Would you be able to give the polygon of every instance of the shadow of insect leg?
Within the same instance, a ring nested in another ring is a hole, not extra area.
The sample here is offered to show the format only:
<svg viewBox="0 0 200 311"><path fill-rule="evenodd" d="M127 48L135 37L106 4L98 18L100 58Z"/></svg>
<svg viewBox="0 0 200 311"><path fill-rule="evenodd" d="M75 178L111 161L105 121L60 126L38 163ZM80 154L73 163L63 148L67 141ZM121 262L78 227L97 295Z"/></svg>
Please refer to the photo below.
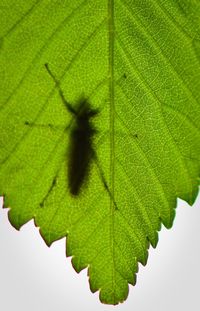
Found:
<svg viewBox="0 0 200 311"><path fill-rule="evenodd" d="M42 207L43 209L45 202L49 196L53 189L56 185L57 181L57 173L56 175L53 179L52 183L47 193L44 197L42 201L41 201L39 205L40 205L41 209Z"/></svg>
<svg viewBox="0 0 200 311"><path fill-rule="evenodd" d="M114 197L114 195L110 190L106 181L106 179L104 175L104 173L102 169L97 156L94 150L93 151L92 155L95 162L97 166L99 175L101 180L103 184L105 189L109 195L109 196L111 199L115 207L115 210L118 210L118 207Z"/></svg>
<svg viewBox="0 0 200 311"><path fill-rule="evenodd" d="M25 121L24 125L36 128L50 128L54 131L55 130L60 130L58 131L62 133L61 136L59 133L59 140L55 141L54 152L57 148L58 143L60 143L61 139L65 133L66 132L67 132L71 125L71 121L67 126L58 126L50 124L36 124L33 122ZM57 171L55 172L55 176L54 176L50 185L49 188L44 196L42 200L39 204L40 207L43 208L45 204L46 201L56 185L57 185L58 176L60 169L61 165L58 165ZM65 157L65 152L63 155L63 160ZM52 153L55 154L55 152ZM62 164L62 161L61 162Z"/></svg>
<svg viewBox="0 0 200 311"><path fill-rule="evenodd" d="M56 130L61 131L66 131L68 128L68 126L62 125L55 125L48 123L50 124L40 124L32 122L26 121L24 123L25 126L40 128L49 128L56 131ZM69 125L70 127L70 124Z"/></svg>
<svg viewBox="0 0 200 311"><path fill-rule="evenodd" d="M45 67L49 75L50 75L54 82L56 87L57 87L59 94L63 103L69 112L75 115L77 114L76 110L72 107L68 101L66 100L62 90L60 86L60 82L59 81L56 77L52 72L50 69L48 64L46 63L45 62Z"/></svg>

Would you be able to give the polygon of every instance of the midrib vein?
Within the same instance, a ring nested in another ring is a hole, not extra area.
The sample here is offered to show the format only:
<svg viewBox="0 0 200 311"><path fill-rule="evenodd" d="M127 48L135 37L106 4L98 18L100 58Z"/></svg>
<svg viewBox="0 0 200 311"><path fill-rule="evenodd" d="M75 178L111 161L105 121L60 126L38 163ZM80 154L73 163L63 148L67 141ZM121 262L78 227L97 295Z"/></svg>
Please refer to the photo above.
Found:
<svg viewBox="0 0 200 311"><path fill-rule="evenodd" d="M114 0L109 0L108 3L108 21L109 41L109 92L110 112L110 176L111 176L110 180L111 184L110 184L112 195L114 192L114 141ZM111 201L111 202L113 206L112 199Z"/></svg>
<svg viewBox="0 0 200 311"><path fill-rule="evenodd" d="M109 90L110 115L110 190L112 194L113 199L114 197L114 182L115 160L115 152L114 129L114 30L115 32L114 25L114 0L108 0L108 19L109 53L109 68L108 72ZM110 200L110 241L111 253L113 265L112 281L113 291L115 282L114 275L115 266L114 261L114 210L115 208L113 200ZM115 297L113 297L114 299L115 301Z"/></svg>

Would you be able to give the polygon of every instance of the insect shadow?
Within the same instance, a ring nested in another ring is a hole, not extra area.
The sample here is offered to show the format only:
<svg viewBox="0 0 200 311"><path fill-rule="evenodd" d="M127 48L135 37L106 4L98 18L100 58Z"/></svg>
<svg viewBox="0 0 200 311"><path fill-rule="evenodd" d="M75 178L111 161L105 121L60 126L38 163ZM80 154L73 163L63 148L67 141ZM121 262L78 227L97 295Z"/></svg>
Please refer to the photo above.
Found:
<svg viewBox="0 0 200 311"><path fill-rule="evenodd" d="M68 182L68 186L70 194L74 197L78 197L87 182L89 175L91 161L94 160L97 166L99 174L105 189L114 203L115 209L118 209L112 193L111 192L108 186L102 169L95 151L93 147L93 139L97 131L92 123L92 119L99 114L99 109L93 109L90 104L87 98L82 97L74 108L65 98L59 82L55 76L50 69L48 64L46 62L45 66L46 70L53 80L61 98L63 103L68 111L73 116L72 120L67 128L70 130L70 139L68 161L67 166ZM52 185L49 190L43 201L40 205L43 206L45 201L52 190L56 184L56 178L54 178ZM32 125L28 122L25 122L26 125Z"/></svg>

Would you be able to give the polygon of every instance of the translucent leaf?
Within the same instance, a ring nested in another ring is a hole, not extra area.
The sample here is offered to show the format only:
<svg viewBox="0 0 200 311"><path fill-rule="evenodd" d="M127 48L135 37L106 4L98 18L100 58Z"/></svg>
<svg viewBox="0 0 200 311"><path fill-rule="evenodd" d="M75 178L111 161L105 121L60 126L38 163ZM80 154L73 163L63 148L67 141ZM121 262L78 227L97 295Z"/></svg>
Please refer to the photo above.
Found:
<svg viewBox="0 0 200 311"><path fill-rule="evenodd" d="M0 161L0 193L5 197L4 206L10 208L9 217L11 224L17 229L33 218L47 244L67 236L67 256L72 256L72 263L77 272L88 267L90 287L93 292L100 290L100 300L105 303L116 304L125 300L128 294L128 284L135 284L139 261L144 265L147 261L149 244L156 248L161 222L169 229L174 219L177 196L192 205L198 192L200 164L200 110L199 106L200 90L200 4L196 1L143 1L139 0L81 1L23 1L20 5L11 0L3 0L1 7L1 46ZM76 120L64 104L61 94L75 110L81 98L86 98L93 110L99 112L91 121L96 133L92 137L93 152L90 157L90 169L78 195L72 196L69 186L68 169L71 153L70 137ZM46 63L49 67L55 79L47 72Z"/></svg>

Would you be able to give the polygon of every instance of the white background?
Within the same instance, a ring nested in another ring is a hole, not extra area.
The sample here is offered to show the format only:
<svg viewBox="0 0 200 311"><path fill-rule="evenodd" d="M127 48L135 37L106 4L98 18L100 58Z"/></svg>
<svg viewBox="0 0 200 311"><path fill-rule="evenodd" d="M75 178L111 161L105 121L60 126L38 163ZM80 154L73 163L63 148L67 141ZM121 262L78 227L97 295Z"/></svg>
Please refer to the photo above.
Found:
<svg viewBox="0 0 200 311"><path fill-rule="evenodd" d="M117 306L109 306L99 303L98 293L92 294L89 289L86 269L78 275L73 269L69 258L65 258L65 240L56 241L49 249L42 239L32 221L22 227L18 233L10 224L7 217L7 210L0 207L0 310L7 311L76 311L80 310L103 311L117 310L154 311L200 311L200 305L200 205L200 194L192 208L182 201L179 201L173 228L167 231L163 226L160 234L157 249L150 248L149 259L146 267L140 266L137 283L135 287L130 286L129 297L124 303Z"/></svg>

